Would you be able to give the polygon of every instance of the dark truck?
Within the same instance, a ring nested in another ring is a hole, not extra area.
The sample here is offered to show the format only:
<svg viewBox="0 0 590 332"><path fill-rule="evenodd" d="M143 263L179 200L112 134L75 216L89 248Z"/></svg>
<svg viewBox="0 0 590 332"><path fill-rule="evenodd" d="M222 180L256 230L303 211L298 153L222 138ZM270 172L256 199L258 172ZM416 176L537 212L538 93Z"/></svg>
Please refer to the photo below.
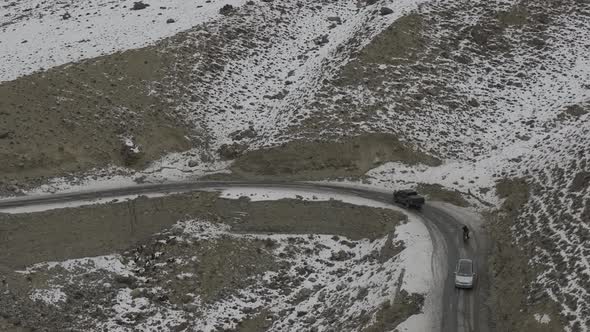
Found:
<svg viewBox="0 0 590 332"><path fill-rule="evenodd" d="M420 196L415 190L408 189L404 190L400 190L393 193L393 199L395 203L399 203L407 208L414 207L412 208L420 209L425 202L425 198L422 196Z"/></svg>

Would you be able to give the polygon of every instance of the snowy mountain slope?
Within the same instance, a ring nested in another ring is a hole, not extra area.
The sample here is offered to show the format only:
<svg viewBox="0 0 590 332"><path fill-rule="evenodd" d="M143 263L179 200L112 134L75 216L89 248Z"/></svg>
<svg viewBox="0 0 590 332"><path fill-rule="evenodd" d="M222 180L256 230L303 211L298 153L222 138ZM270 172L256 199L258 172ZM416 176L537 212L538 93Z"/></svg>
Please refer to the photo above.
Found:
<svg viewBox="0 0 590 332"><path fill-rule="evenodd" d="M497 201L493 187L496 180L507 175L515 176L523 158L544 144L546 137L563 128L570 128L571 123L560 121L569 107L590 98L589 25L582 2L555 2L548 9L540 2L479 2L449 1L425 4L410 16L407 23L395 22L391 35L379 36L360 55L334 74L331 81L323 85L308 107L308 118L301 124L296 123L284 134L284 139L297 135L310 138L330 135L343 136L376 131L397 133L403 139L442 157L445 161L441 167L409 167L398 163L386 164L369 172L375 183L390 188L422 182L442 184L493 203ZM393 57L380 50L388 46L387 39L393 40L402 50Z"/></svg>
<svg viewBox="0 0 590 332"><path fill-rule="evenodd" d="M350 44L358 49L403 14L415 8L419 0L383 2L393 10L392 14L384 16L377 14L378 5L368 6L355 2L325 1L320 4L309 2L277 2L245 6L224 20L206 26L205 31L198 30L185 34L186 41L181 47L197 46L202 43L203 33L224 36L225 42L221 50L215 49L215 56L201 55L202 59L194 64L185 105L180 108L190 114L192 119L212 135L212 149L237 141L245 141L253 149L261 146L276 145L275 138L281 133L297 118L306 117L307 110L305 106L312 98L319 87L321 80L337 68L352 50ZM217 68L211 72L210 61L214 61ZM238 136L238 131L248 131L247 135ZM179 66L189 67L188 63L179 62Z"/></svg>
<svg viewBox="0 0 590 332"><path fill-rule="evenodd" d="M483 200L499 205L493 187L498 179L524 177L532 187L531 198L514 226L517 243L534 247L530 264L543 270L529 292L543 292L559 304L570 331L588 331L588 319L588 244L588 181L588 107L584 104L590 101L590 7L586 1L441 1L425 3L404 0L375 3L290 1L258 2L232 9L223 16L216 14L222 3L207 4L210 15L189 23L200 26L160 42L161 50L177 55L176 71L170 73L170 88L183 99L178 111L192 121L195 127L209 136L208 152L215 152L225 144L239 144L236 150L273 146L298 138L321 139L376 132L392 133L446 161L438 167L386 164L366 174L378 185L390 188L423 182L439 184L474 196L473 203ZM13 22L3 17L2 33L13 43L0 54L2 61L15 68L29 55L39 64L5 73L9 79L40 68L70 61L66 52L59 51L51 58L45 53L53 51L54 44L65 45L75 40L55 34L31 44L14 37L42 19L24 17ZM211 168L222 169L228 164L211 164L196 149L186 154L174 154L154 163L146 173L154 179L184 178ZM120 25L112 41L123 40L121 49L137 46L177 32L176 25L155 21L157 35L145 34L135 27L146 24L158 11L154 4ZM74 60L112 50L111 40L100 41L99 46L90 48L91 43L75 44ZM81 27L69 19L61 21L55 8L47 27L63 24L71 32ZM36 3L27 3L4 7L13 19ZM176 15L194 10L171 4ZM379 15L381 5L394 9L391 15ZM187 166L187 160L199 160L198 172ZM126 39L127 27L139 35ZM116 7L114 13L127 13L128 8ZM85 15L87 9L78 8L71 12ZM103 25L107 14L95 18Z"/></svg>
<svg viewBox="0 0 590 332"><path fill-rule="evenodd" d="M359 331L371 326L379 319L377 313L387 309L386 302L393 306L404 304L420 310L424 298L420 294L427 292L432 284L429 264L411 264L415 260L428 262L433 248L426 227L411 216L410 221L395 228L395 234L375 239L349 239L343 236L308 234L255 234L234 232L228 224L202 220L181 220L171 228L120 254L35 264L18 273L23 276L39 280L39 284L29 290L28 297L40 306L47 306L46 312L69 310L72 302L83 301L73 326L80 328L91 326L116 331L159 328L166 329L216 331L222 329L233 329L259 317L265 330L276 331L323 330L333 326L348 331ZM238 198L246 194L254 200L269 200L266 190L250 192L238 189L223 193L224 197ZM430 307L424 307L422 313L417 313L422 320L415 325L416 330L431 329ZM342 199L357 204L368 204L367 200L327 195L318 198L307 195L304 200ZM204 267L219 247L226 249L217 266ZM212 279L219 289L213 293L203 285ZM294 196L288 192L275 192L272 199ZM55 315L55 324L70 324L59 315ZM103 315L95 316L95 306L101 306ZM212 269L214 275L208 275L207 269ZM222 278L217 274L226 271Z"/></svg>
<svg viewBox="0 0 590 332"><path fill-rule="evenodd" d="M143 47L159 40L221 16L218 10L225 5L241 6L245 1L241 0L215 1L198 0L194 1L171 0L145 1L146 7L134 5L135 1L96 0L83 2L77 1L54 1L26 0L13 2L3 1L0 12L0 59L3 69L0 73L0 82L15 79L23 75L68 63L129 49ZM168 19L174 22L167 23Z"/></svg>
<svg viewBox="0 0 590 332"><path fill-rule="evenodd" d="M539 146L537 150L523 162L519 175L528 179L531 187L531 196L528 203L513 227L519 243L534 244L532 265L543 271L530 287L531 302L543 300L543 294L562 305L562 313L567 321L571 331L590 331L590 249L587 244L590 237L590 115L586 115L571 122L571 127L561 130L550 138L544 146Z"/></svg>
<svg viewBox="0 0 590 332"><path fill-rule="evenodd" d="M310 3L264 3L235 8L226 16L214 14L217 19L163 43L166 50L179 52L178 71L169 74L178 81L171 87L181 90L185 100L179 111L192 118L195 126L212 135L211 151L226 143L241 142L252 149L307 136L360 133L371 131L394 132L406 140L433 151L450 162L454 160L475 162L476 167L503 163L544 135L555 125L556 110L589 98L588 79L587 35L588 23L583 10L564 13L570 4L555 4L543 14L534 13L538 6L531 2L528 14L519 13L514 3L447 1L424 5L418 10L420 35L415 58L400 62L395 59L355 63L353 53L405 13L417 7L417 1L382 2L393 9L393 14L382 16L378 14L379 5L327 2L317 6ZM37 8L35 2L6 5L7 15L3 33L18 33L21 26L34 26L38 15L59 11L90 10L73 6L60 9L46 4ZM130 10L131 4L110 7L103 2L89 5L104 9L88 16L101 22L112 16L105 9L133 12L125 24L142 24L143 17L157 14L156 5L137 11ZM358 80L343 84L333 82L343 79L339 67L352 56L353 61L346 66L357 67ZM128 35L126 26L110 24L120 30L104 31L115 40ZM201 38L202 35L220 35L211 50L203 50L198 47L213 40ZM166 8L173 16L189 12L187 8L170 3ZM18 58L21 49L2 48L13 58ZM160 27L149 31L165 35L172 32ZM186 162L180 155L173 167L181 168ZM66 31L79 31L62 18ZM214 5L210 3L197 10L211 12ZM193 46L193 60L186 63L187 54ZM15 20L19 11L32 14ZM119 42L120 49L138 46ZM206 20L199 17L190 24L198 25ZM37 50L35 54L40 57L49 51ZM84 46L77 46L83 52L91 52ZM8 35L3 40L13 41L17 39ZM38 42L39 47L56 43Z"/></svg>
<svg viewBox="0 0 590 332"><path fill-rule="evenodd" d="M217 158L219 153L230 159L243 150L276 144L294 139L298 135L291 135L280 140L275 139L295 120L310 117L304 105L311 100L323 78L338 68L351 52L361 47L403 14L416 8L418 1L404 1L383 2L394 12L387 15L379 15L380 3L371 5L353 2L326 1L319 5L314 2L269 2L251 3L226 11L222 18L206 23L155 44L158 51L175 55L175 62L165 81L154 83L153 95L180 103L175 112L182 117L190 120L198 134L208 137L206 152L201 146L189 152L172 154L156 161L138 177L147 176L147 180L158 180L172 177L181 179L201 172L188 164L192 160L199 165L198 169L220 169L210 161ZM218 149L224 145L240 144L226 153Z"/></svg>
<svg viewBox="0 0 590 332"><path fill-rule="evenodd" d="M489 2L471 7L425 6L425 15L444 16L439 7L456 9L450 18L454 23L461 22L457 31L464 34L456 48L443 50L454 57L453 72L437 78L445 81L449 94L421 97L420 109L410 114L400 111L398 100L390 100L389 112L369 121L373 130L400 130L407 139L432 148L448 158L445 164L437 168L420 167L415 168L394 164L385 165L368 173L386 186L424 182L437 183L475 195L498 204L493 187L496 180L507 178L524 178L531 188L530 197L512 227L516 243L532 250L529 254L531 268L540 272L528 290L530 304L536 304L549 298L559 304L561 317L546 318L562 320L567 331L588 331L590 327L588 302L588 233L590 222L588 211L589 197L589 129L590 73L588 4L581 2L553 2L549 4L531 1L506 5ZM452 31L435 24L441 40L453 39ZM444 104L447 97L461 103L451 108ZM439 73L444 66L439 63L433 71ZM422 78L416 82L424 82L427 74L418 73Z"/></svg>
<svg viewBox="0 0 590 332"><path fill-rule="evenodd" d="M553 127L560 108L585 100L590 97L589 81L588 36L589 22L584 14L572 14L566 9L584 4L559 2L555 8L543 9L542 15L534 12L540 8L532 6L523 22L513 22L503 16L516 15L517 3L487 1L483 2L450 1L423 5L417 13L421 32L415 37L417 46L408 46L408 59L401 62L386 55L355 61L348 64L334 83L323 87L328 98L318 98L323 108L316 120L327 130L334 127L334 123L341 123L345 128L356 116L358 125L353 130L360 132L370 130L399 132L405 139L435 151L445 159L474 161L498 154L533 136L542 136ZM331 97L346 98L347 104L333 103ZM412 34L411 29L399 27L400 33ZM347 77L351 70L359 79Z"/></svg>
<svg viewBox="0 0 590 332"><path fill-rule="evenodd" d="M358 49L403 14L415 8L418 2L405 0L375 3L335 2L327 1L320 4L313 2L262 2L221 10L220 14L194 20L195 28L156 42L156 36L164 36L174 30L167 30L156 24L147 41L137 44L121 42L115 51L151 43L150 52L173 54L177 62L165 69L169 71L166 80L140 82L149 93L150 98L157 97L168 105L183 104L175 110L179 116L192 120L196 137L209 137L209 141L189 152L172 154L154 162L152 166L134 177L142 179L155 180L192 176L220 170L215 160L218 148L225 143L236 141L251 149L294 139L296 134L278 141L273 138L297 118L302 119L310 116L302 105L314 94L321 79L336 69L351 52ZM46 29L47 33L56 33L55 38L66 38L79 32L77 18L80 14L103 24L115 13L133 12L125 15L125 25L110 25L108 30L97 29L111 40L128 38L128 28L139 34L135 26L143 24L146 16L155 15L162 10L153 5L140 10L130 10L131 4L108 7L102 2L88 6L102 8L98 12L85 15L84 8L54 3L38 6L27 3L7 5L9 25L5 25L6 40L12 42L22 32L39 24L59 24L51 20L38 22L36 15L13 19L20 12L24 12L55 13L59 11L58 5L77 14L61 21L60 29ZM20 66L44 61L44 56L54 51L42 49L61 44L50 36L33 44L39 47L27 61L18 62L14 67L18 76L28 72ZM9 64L27 50L26 43L16 48L1 48L7 53L3 61ZM179 5L163 6L171 16L187 15L188 9ZM78 53L90 56L96 53L85 43L75 44ZM380 15L379 9L384 4L393 12L387 15ZM57 65L69 60L63 59L43 66ZM108 49L108 40L96 46ZM211 11L211 4L197 9ZM96 94L108 96L111 92L104 90ZM94 169L89 178L96 178ZM76 59L87 57L80 54Z"/></svg>

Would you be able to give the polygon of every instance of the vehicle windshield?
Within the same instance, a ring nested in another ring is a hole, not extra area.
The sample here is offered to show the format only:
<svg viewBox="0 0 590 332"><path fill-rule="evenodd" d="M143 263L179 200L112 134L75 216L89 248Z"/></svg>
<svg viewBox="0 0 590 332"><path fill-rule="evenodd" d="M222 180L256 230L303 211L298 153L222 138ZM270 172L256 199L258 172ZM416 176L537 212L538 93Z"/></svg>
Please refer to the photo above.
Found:
<svg viewBox="0 0 590 332"><path fill-rule="evenodd" d="M471 276L472 274L472 264L470 261L464 260L460 260L459 263L457 271L457 274L463 276Z"/></svg>

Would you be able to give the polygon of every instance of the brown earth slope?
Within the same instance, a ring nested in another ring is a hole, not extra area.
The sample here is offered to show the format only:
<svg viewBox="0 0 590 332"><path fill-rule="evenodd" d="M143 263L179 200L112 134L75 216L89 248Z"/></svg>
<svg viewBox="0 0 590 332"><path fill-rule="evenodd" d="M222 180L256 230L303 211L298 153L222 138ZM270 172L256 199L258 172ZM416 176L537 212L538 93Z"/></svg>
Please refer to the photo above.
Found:
<svg viewBox="0 0 590 332"><path fill-rule="evenodd" d="M170 55L161 53L153 46L59 67L0 84L0 160L0 181L16 180L59 175L68 172L85 171L94 167L103 167L109 164L139 166L160 156L165 152L186 150L192 143L186 138L191 136L191 128L175 118L172 110L175 102L156 96L157 83L163 80L171 64ZM140 148L142 154L136 158L128 159L123 150L123 138L131 138Z"/></svg>

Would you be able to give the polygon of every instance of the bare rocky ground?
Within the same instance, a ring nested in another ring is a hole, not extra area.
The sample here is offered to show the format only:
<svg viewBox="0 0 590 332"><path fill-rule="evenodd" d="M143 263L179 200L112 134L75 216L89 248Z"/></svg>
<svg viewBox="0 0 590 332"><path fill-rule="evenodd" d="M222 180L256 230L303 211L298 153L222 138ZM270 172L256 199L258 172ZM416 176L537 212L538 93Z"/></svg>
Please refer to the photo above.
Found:
<svg viewBox="0 0 590 332"><path fill-rule="evenodd" d="M469 207L470 203L465 198L467 195L456 190L450 190L440 185L426 184L419 184L416 189L417 191L426 196L429 200L438 201L443 201L457 206L464 207Z"/></svg>
<svg viewBox="0 0 590 332"><path fill-rule="evenodd" d="M396 133L405 141L425 149L432 146L432 154L441 158L470 160L525 137L529 131L553 125L540 123L530 126L513 126L508 120L505 133L493 133L495 121L504 121L501 116L494 117L499 105L517 103L507 97L503 100L487 100L497 92L521 86L530 78L525 72L539 69L540 62L534 60L544 51L549 51L552 45L545 41L557 17L577 5L572 2L552 2L547 8L541 2L527 1L514 3L456 1L458 2L425 4L416 11L398 20L361 50L351 56L350 61L331 77L330 84L324 84L316 99L309 105L317 111L291 128L289 135L296 134L310 138L326 132L342 135L371 131ZM480 91L462 91L460 81L477 80L489 83ZM504 138L493 144L484 138L489 135ZM475 22L463 19L466 17L479 17ZM470 135L471 130L478 134Z"/></svg>
<svg viewBox="0 0 590 332"><path fill-rule="evenodd" d="M258 150L245 153L237 158L231 169L236 174L248 178L263 176L267 178L315 180L345 177L360 177L373 168L390 161L399 161L411 165L419 163L434 166L440 165L439 160L407 144L401 143L394 135L378 134L369 134L341 140L336 142L321 142L299 141L290 142L278 147Z"/></svg>
<svg viewBox="0 0 590 332"><path fill-rule="evenodd" d="M273 202L250 202L246 196L238 200L219 199L215 193L196 193L149 199L143 198L131 201L26 214L0 216L2 296L0 300L0 327L7 331L56 331L94 328L131 330L148 327L180 331L197 326L205 319L220 328L241 331L258 331L274 326L312 326L323 321L343 329L362 328L366 331L379 331L386 327L392 328L411 315L421 311L422 295L401 293L392 302L384 301L381 306L350 319L342 320L343 310L374 292L395 293L396 289L387 290L382 282L377 289L345 286L352 275L363 278L389 271L386 262L393 260L403 248L395 240L394 227L405 221L405 216L395 211L356 206L335 201L323 202L284 200ZM311 312L292 312L298 304L317 296L324 297L334 305L317 307ZM238 301L220 312L221 316L207 316L208 311L230 299ZM289 299L284 310L271 313L269 306L284 305L284 296ZM322 280L321 268L330 271L331 280ZM374 246L374 250L359 256L362 246ZM340 292L331 292L325 282L340 286ZM317 264L309 261L310 257L317 259Z"/></svg>
<svg viewBox="0 0 590 332"><path fill-rule="evenodd" d="M508 179L497 183L498 194L506 201L500 209L485 215L490 233L494 241L492 248L489 271L492 282L492 300L494 304L494 321L497 331L562 331L565 324L565 317L560 315L558 306L542 293L537 293L529 297L531 284L540 271L531 268L528 263L533 245L529 244L522 247L513 242L514 232L510 230L513 229L515 220L527 202L530 194L527 182L523 179ZM554 319L548 324L541 324L534 319L534 313L544 312L560 319Z"/></svg>
<svg viewBox="0 0 590 332"><path fill-rule="evenodd" d="M0 193L7 195L38 186L51 177L64 176L73 180L85 174L96 174L97 170L112 165L141 169L166 153L194 149L189 153L197 163L238 158L245 151L252 151L239 164L248 175L255 175L260 165L249 165L261 152L253 151L267 143L270 135L245 123L227 134L233 143L220 146L213 144L209 118L226 114L247 114L240 105L227 109L216 104L218 96L224 89L218 78L234 74L233 63L256 58L260 51L287 37L289 24L295 24L297 17L286 13L296 10L300 12L318 10L311 4L276 3L255 5L250 3L242 8L228 8L223 18L163 40L151 46L66 65L0 84L0 107L4 115L0 124L0 157L9 161L1 164ZM329 177L357 176L374 164L394 160L431 164L439 162L412 144L402 144L396 135L365 135L361 133L355 140L343 142L338 151L352 150L350 145L377 146L379 150L363 155L331 156L332 160L321 161L323 172L315 163L299 165L298 170L283 172L303 173L297 177L318 178L336 172ZM273 161L292 162L292 152L317 150L320 157L340 145L332 142L339 137L329 133L289 144L285 150L271 147L272 151L263 151ZM297 60L302 63L319 51L322 44L304 50ZM281 96L258 96L257 104L261 109ZM252 93L247 87L239 87L232 100ZM260 116L249 110L251 118ZM102 177L109 172L104 170L99 172ZM333 26L340 25L335 16ZM368 5L359 2L359 9ZM343 47L341 53L345 54L348 47ZM327 143L315 144L318 139ZM278 80L274 75L267 80ZM267 20L275 20L271 26ZM265 175L269 170L260 170Z"/></svg>
<svg viewBox="0 0 590 332"><path fill-rule="evenodd" d="M453 4L427 4L414 13L399 20L376 38L335 75L330 84L325 84L314 105L319 111L292 128L292 132L311 137L330 130L344 134L365 132L371 130L401 133L402 141L409 141L443 160L450 159L472 160L511 143L528 140L534 131L549 132L560 121L579 122L562 138L561 133L554 138L547 134L545 140L558 140L562 145L556 144L542 150L544 154L533 154L512 160L514 164L498 171L497 178L523 173L533 188L529 199L516 199L517 205L510 207L503 205L493 215L489 230L495 242L492 271L494 278L494 320L499 331L562 331L567 327L573 331L583 331L588 328L587 258L578 263L576 256L586 257L588 220L587 177L588 133L580 119L588 110L585 104L575 104L555 111L557 118L542 119L534 116L520 120L523 125L510 126L512 119L500 120L507 124L501 132L491 132L501 117L494 117L498 104L518 106L508 93L502 99L490 100L488 96L525 86L534 80L540 72L552 70L542 64L546 57L542 54L558 47L569 47L576 44L568 39L555 41L553 33L563 27L563 19L576 7L580 13L588 13L584 2L556 2L518 1L513 4L490 2L459 2ZM461 82L472 79L485 83L481 91L461 91ZM526 189L515 186L507 190L501 187L497 190L502 199L510 200ZM552 317L550 323L543 324L533 317L545 314ZM462 197L449 197L448 192L443 195L455 204L462 205ZM433 197L437 197L437 187L422 185ZM570 61L557 55L551 61ZM558 158L550 158L557 151L563 151ZM484 139L488 136L498 138L494 142ZM434 146L436 151L429 151L428 146ZM477 18L462 22L465 17Z"/></svg>
<svg viewBox="0 0 590 332"><path fill-rule="evenodd" d="M163 99L153 94L161 88L164 77L170 70L171 62L170 55L163 53L152 47L85 61L74 65L68 65L0 84L0 107L2 114L0 125L0 158L6 161L0 165L0 180L7 187L40 179L82 172L111 165L117 165L138 168L168 152L185 150L200 143L199 137L190 126L172 111L175 106L174 98ZM133 146L125 145L127 138L139 149L132 151Z"/></svg>

